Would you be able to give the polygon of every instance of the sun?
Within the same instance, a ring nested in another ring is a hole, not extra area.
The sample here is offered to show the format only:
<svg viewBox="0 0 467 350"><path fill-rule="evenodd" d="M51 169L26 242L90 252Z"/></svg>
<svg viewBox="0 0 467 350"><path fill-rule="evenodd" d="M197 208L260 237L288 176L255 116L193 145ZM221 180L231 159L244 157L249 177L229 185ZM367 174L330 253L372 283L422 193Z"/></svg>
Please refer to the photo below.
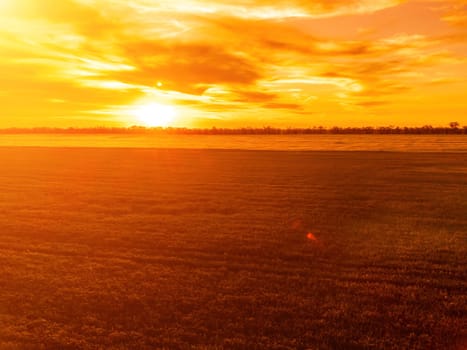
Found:
<svg viewBox="0 0 467 350"><path fill-rule="evenodd" d="M173 106L156 103L152 103L139 106L132 111L132 113L137 119L141 124L147 127L165 127L170 126L177 114L176 110Z"/></svg>

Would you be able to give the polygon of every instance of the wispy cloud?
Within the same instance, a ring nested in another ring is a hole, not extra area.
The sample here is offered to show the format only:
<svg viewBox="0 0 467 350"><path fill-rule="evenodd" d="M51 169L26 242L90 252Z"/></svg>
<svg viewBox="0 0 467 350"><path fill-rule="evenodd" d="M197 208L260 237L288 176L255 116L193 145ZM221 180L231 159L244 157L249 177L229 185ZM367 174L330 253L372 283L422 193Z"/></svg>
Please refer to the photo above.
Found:
<svg viewBox="0 0 467 350"><path fill-rule="evenodd" d="M289 116L295 125L328 124L396 124L397 120L406 121L408 109L413 113L411 123L443 123L442 108L449 90L453 100L465 98L460 88L467 79L467 55L465 20L466 1L403 1L389 0L279 1L245 0L235 2L203 0L136 0L131 2L120 0L41 0L1 1L0 46L2 53L0 60L0 100L6 112L1 125L29 124L41 125L58 123L67 124L93 123L109 122L113 113L115 123L132 123L131 118L119 115L136 104L154 101L177 105L184 112L179 125L196 125L222 121L236 125L243 123L264 125L266 115L271 125L281 124ZM466 110L458 104L458 119L466 118ZM446 93L442 94L436 86L442 86ZM426 99L426 107L419 102Z"/></svg>

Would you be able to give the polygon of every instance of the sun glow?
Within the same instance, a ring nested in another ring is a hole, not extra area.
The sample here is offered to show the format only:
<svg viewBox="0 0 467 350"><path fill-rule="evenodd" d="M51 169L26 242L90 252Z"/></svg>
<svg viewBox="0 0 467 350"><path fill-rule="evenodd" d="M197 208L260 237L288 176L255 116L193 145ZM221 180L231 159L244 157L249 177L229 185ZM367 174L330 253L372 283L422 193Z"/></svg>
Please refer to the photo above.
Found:
<svg viewBox="0 0 467 350"><path fill-rule="evenodd" d="M177 114L176 109L172 106L155 103L150 104L142 105L133 110L132 115L137 118L138 122L147 127L165 127L170 126Z"/></svg>
<svg viewBox="0 0 467 350"><path fill-rule="evenodd" d="M238 1L214 0L0 0L0 128L29 127L112 127L118 125L238 128L267 126L284 128L389 126L448 126L451 121L467 126L467 54L465 0L244 0Z"/></svg>

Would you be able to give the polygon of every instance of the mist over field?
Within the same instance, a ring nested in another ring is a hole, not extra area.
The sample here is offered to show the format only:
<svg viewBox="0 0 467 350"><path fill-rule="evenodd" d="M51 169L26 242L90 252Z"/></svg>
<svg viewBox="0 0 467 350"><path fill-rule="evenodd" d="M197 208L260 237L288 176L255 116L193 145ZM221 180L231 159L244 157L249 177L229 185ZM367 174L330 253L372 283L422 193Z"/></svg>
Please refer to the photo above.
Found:
<svg viewBox="0 0 467 350"><path fill-rule="evenodd" d="M58 147L125 148L153 148L176 149L231 149L254 150L295 151L381 151L404 152L467 152L467 136L459 134L447 135L440 134L402 135L367 134L348 134L344 135L332 134L258 134L230 134L226 135L218 134L178 134L174 135L169 133L149 134L139 133L134 134L122 133L98 133L28 134L2 134L0 138L0 147Z"/></svg>
<svg viewBox="0 0 467 350"><path fill-rule="evenodd" d="M461 350L467 346L467 175L467 153L278 151L1 147L0 154L0 349L446 349Z"/></svg>

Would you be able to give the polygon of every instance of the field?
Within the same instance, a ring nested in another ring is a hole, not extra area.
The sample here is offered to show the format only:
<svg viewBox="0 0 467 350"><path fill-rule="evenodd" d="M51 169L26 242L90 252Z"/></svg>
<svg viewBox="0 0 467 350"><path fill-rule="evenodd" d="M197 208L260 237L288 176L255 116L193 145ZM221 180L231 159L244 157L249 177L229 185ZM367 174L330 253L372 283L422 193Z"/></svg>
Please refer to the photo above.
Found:
<svg viewBox="0 0 467 350"><path fill-rule="evenodd" d="M7 349L433 349L466 349L467 341L467 153L314 152L194 150L20 148L0 148L0 349Z"/></svg>

